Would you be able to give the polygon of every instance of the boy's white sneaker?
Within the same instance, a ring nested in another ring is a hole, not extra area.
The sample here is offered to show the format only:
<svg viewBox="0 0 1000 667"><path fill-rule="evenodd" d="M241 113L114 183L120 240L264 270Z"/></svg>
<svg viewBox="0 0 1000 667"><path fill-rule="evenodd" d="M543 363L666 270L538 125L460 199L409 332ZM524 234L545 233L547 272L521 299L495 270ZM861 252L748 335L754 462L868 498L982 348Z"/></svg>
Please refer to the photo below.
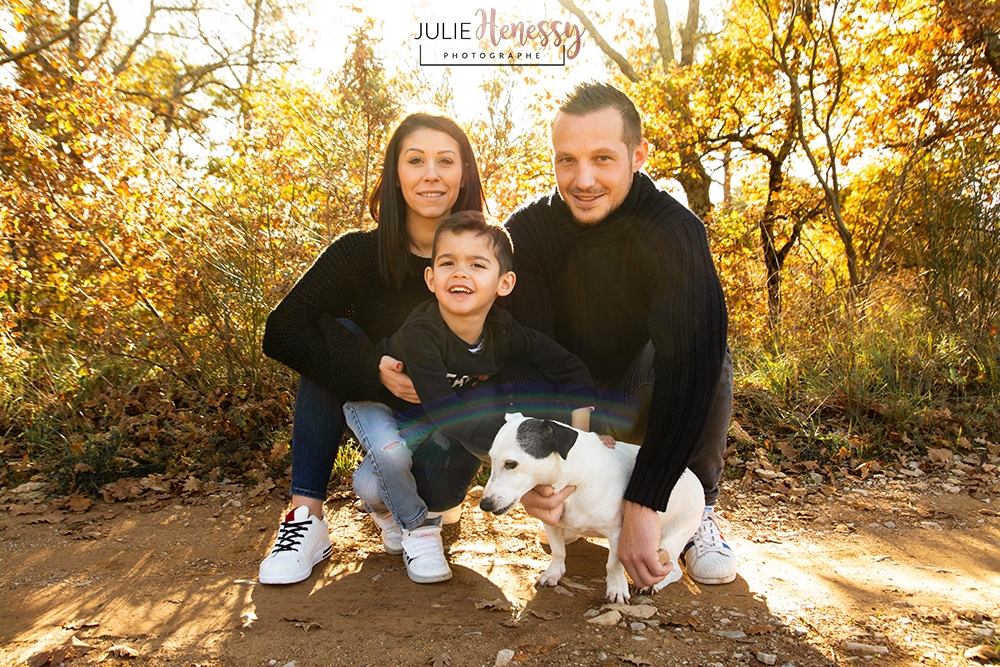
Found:
<svg viewBox="0 0 1000 667"><path fill-rule="evenodd" d="M416 583L433 583L447 580L451 578L452 574L444 554L443 545L441 537L441 526L430 524L411 530L402 529L402 544L404 561L409 578Z"/></svg>
<svg viewBox="0 0 1000 667"><path fill-rule="evenodd" d="M307 579L310 575L314 566L331 555L332 549L327 520L309 515L308 507L301 505L290 510L280 525L277 537L269 554L260 564L258 581L264 584L285 584L294 583Z"/></svg>
<svg viewBox="0 0 1000 667"><path fill-rule="evenodd" d="M439 512L427 512L427 519L431 520L440 517L440 522L441 526L454 524L460 521L463 511L463 506L461 503L449 509Z"/></svg>
<svg viewBox="0 0 1000 667"><path fill-rule="evenodd" d="M369 512L372 519L381 529L382 539L386 553L392 555L397 555L403 553L402 539L403 535L402 530L390 513Z"/></svg>
<svg viewBox="0 0 1000 667"><path fill-rule="evenodd" d="M720 519L716 516L712 507L705 507L700 526L685 548L683 556L683 560L687 573L694 581L704 584L725 584L733 581L736 577L737 563L736 555L721 533L719 525Z"/></svg>

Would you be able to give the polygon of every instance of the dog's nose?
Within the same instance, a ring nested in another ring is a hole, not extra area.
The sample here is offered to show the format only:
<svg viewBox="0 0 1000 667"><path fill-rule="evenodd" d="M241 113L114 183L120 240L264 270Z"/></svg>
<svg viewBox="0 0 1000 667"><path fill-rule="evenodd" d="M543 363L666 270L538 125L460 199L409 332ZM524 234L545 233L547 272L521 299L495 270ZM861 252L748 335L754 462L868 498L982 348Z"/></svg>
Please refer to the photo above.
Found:
<svg viewBox="0 0 1000 667"><path fill-rule="evenodd" d="M494 504L493 499L485 496L481 500L480 505L480 509L487 512L492 512L494 508Z"/></svg>

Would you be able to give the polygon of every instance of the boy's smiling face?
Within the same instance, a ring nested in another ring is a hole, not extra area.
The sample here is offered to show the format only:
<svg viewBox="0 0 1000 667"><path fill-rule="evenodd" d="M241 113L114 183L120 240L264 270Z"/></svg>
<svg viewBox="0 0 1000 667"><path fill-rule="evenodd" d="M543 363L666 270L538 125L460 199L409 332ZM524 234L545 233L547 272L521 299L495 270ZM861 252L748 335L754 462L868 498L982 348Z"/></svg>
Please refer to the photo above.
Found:
<svg viewBox="0 0 1000 667"><path fill-rule="evenodd" d="M425 280L430 291L435 294L443 315L448 314L459 317L485 317L497 296L505 296L512 290L515 282L515 274L510 271L501 274L499 263L488 236L476 234L470 231L458 234L442 233L437 243L437 251L431 266L425 270Z"/></svg>

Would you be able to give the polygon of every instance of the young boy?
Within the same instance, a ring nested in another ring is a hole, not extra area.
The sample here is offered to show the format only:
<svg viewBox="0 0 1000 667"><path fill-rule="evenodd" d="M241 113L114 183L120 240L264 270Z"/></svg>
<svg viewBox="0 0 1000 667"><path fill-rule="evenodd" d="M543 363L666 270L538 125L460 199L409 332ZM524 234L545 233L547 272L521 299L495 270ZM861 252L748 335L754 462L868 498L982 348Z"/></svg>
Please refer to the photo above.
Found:
<svg viewBox="0 0 1000 667"><path fill-rule="evenodd" d="M419 583L431 583L452 577L444 555L439 517L429 518L410 470L412 450L429 438L442 443L438 430L486 461L494 437L504 422L505 405L498 401L467 399L481 392L465 393L509 362L535 367L548 381L559 386L564 402L573 407L571 425L588 431L593 399L592 380L584 363L542 333L519 326L507 312L493 305L497 297L509 294L517 280L512 270L513 250L505 228L487 223L480 212L466 211L447 217L436 230L430 267L425 270L426 284L435 297L415 309L395 335L382 343L384 353L401 360L422 403L418 407L396 399L395 410L382 403L348 402L344 408L347 420L366 453L366 459L355 474L354 487L382 532L387 553L403 553L409 578Z"/></svg>

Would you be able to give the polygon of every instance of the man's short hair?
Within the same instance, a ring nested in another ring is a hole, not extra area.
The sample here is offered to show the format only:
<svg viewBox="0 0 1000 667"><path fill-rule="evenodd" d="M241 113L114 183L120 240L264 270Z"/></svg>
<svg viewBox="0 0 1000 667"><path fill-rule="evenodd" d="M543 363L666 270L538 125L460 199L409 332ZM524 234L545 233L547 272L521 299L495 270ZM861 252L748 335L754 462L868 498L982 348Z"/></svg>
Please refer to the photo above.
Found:
<svg viewBox="0 0 1000 667"><path fill-rule="evenodd" d="M610 108L617 110L621 116L623 123L623 140L630 149L635 148L642 139L642 122L639 114L631 99L619 90L608 84L596 82L587 82L577 86L570 94L559 108L561 112L576 116L583 116Z"/></svg>
<svg viewBox="0 0 1000 667"><path fill-rule="evenodd" d="M432 248L432 260L437 258L438 243L441 236L446 233L458 235L467 232L471 232L477 236L487 236L498 263L501 276L513 268L513 245L507 229L503 226L488 222L480 211L466 210L451 215L442 220L435 232Z"/></svg>

